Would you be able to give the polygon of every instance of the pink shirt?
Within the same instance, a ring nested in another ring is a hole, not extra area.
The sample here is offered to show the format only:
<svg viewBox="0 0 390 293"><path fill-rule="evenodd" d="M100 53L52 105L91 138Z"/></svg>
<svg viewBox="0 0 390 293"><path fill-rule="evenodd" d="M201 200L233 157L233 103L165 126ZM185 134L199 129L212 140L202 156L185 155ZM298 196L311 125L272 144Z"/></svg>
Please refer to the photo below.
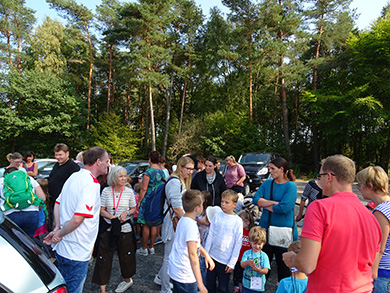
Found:
<svg viewBox="0 0 390 293"><path fill-rule="evenodd" d="M226 187L229 189L233 187L235 183L236 183L242 178L240 177L246 176L245 170L244 170L243 166L237 163L237 164L233 166L228 168L225 174ZM237 186L244 186L244 184L242 183Z"/></svg>
<svg viewBox="0 0 390 293"><path fill-rule="evenodd" d="M334 293L341 292L371 292L373 287L372 268L377 250L379 251L381 239L381 229L376 219L362 203L354 193L344 192L340 193L336 193L331 197L315 201L311 203L306 212L304 225L302 231L301 237L320 242L322 244L318 259L316 268L308 277L307 292L330 292Z"/></svg>

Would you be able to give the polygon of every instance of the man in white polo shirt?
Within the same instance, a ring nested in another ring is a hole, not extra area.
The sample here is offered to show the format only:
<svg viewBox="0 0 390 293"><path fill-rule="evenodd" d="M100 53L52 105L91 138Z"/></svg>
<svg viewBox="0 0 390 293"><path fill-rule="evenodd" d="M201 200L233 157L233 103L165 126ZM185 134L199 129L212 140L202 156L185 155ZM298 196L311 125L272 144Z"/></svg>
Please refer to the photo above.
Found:
<svg viewBox="0 0 390 293"><path fill-rule="evenodd" d="M84 168L77 172L73 173L65 183L59 196L56 201L54 209L55 228L45 239L45 244L53 244L53 250L55 251L58 267L67 284L69 292L82 292L87 273L88 265L96 238L98 232L100 208L100 185L96 177L107 173L109 165L109 158L107 153L103 148L97 147L93 147L86 152L84 156Z"/></svg>

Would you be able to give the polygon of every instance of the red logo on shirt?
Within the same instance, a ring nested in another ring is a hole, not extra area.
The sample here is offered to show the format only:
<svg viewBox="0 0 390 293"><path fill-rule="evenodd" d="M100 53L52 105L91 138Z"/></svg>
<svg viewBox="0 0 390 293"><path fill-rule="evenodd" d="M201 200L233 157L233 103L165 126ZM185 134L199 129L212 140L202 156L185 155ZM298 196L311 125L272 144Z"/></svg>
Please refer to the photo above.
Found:
<svg viewBox="0 0 390 293"><path fill-rule="evenodd" d="M93 206L90 206L86 205L87 210L90 211L92 210Z"/></svg>

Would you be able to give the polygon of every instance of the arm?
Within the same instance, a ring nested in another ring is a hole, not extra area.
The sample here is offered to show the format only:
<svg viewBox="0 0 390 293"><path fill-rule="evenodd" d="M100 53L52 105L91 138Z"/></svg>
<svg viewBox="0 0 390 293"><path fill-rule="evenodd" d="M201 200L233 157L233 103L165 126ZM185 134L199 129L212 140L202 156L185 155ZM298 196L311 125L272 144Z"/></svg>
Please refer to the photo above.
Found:
<svg viewBox="0 0 390 293"><path fill-rule="evenodd" d="M297 255L293 252L288 252L283 254L283 259L288 267L296 267L300 271L307 275L313 272L317 265L318 258L321 248L321 242L315 241L307 238L301 237L301 247L300 251Z"/></svg>
<svg viewBox="0 0 390 293"><path fill-rule="evenodd" d="M234 185L239 185L243 183L244 182L246 178L246 174L244 169L242 165L239 165L238 176L240 176L240 178L236 183L235 181Z"/></svg>
<svg viewBox="0 0 390 293"><path fill-rule="evenodd" d="M305 205L306 200L304 200L301 198L300 206L299 208L299 212L296 218L296 220L297 222L301 220L302 218L303 212Z"/></svg>
<svg viewBox="0 0 390 293"><path fill-rule="evenodd" d="M382 238L379 252L377 252L372 270L372 274L374 279L377 278L379 263L383 255L385 250L388 237L389 236L390 226L389 220L387 218L383 213L379 211L375 211L374 214L380 226L382 234Z"/></svg>
<svg viewBox="0 0 390 293"><path fill-rule="evenodd" d="M33 171L27 171L27 173L28 175L33 177L37 176L38 172L38 165L36 163L32 163L34 164L34 168Z"/></svg>
<svg viewBox="0 0 390 293"><path fill-rule="evenodd" d="M229 266L231 272L233 271L238 259L242 244L243 230L243 223L241 219L237 216L239 220L237 225L236 223L235 225L235 229L234 237L232 240L234 244L234 245L231 257L227 265L227 269Z"/></svg>
<svg viewBox="0 0 390 293"><path fill-rule="evenodd" d="M244 269L249 266L252 267L255 265L254 261L251 259L247 259L249 260L243 261L242 260L240 264L243 269Z"/></svg>
<svg viewBox="0 0 390 293"><path fill-rule="evenodd" d="M115 216L111 214L106 211L106 207L105 206L101 206L100 213L101 216L107 219L111 219L110 220L115 218Z"/></svg>
<svg viewBox="0 0 390 293"><path fill-rule="evenodd" d="M39 198L44 199L42 200L46 201L46 196L42 189L40 185L39 185L34 188L34 192L38 197Z"/></svg>
<svg viewBox="0 0 390 293"><path fill-rule="evenodd" d="M137 205L139 206L139 205L142 201L146 193L150 179L150 177L148 175L144 174L142 182L142 184L139 196Z"/></svg>
<svg viewBox="0 0 390 293"><path fill-rule="evenodd" d="M201 245L200 248L200 252L201 254L205 259L206 268L210 270L211 272L214 269L215 265L214 261L212 259L206 251Z"/></svg>
<svg viewBox="0 0 390 293"><path fill-rule="evenodd" d="M260 187L256 192L252 199L253 203L258 205L258 207L264 208L274 205L278 204L278 202L265 199L264 196L267 192L269 195L270 191L270 181L266 182L268 183L263 183Z"/></svg>
<svg viewBox="0 0 390 293"><path fill-rule="evenodd" d="M203 283L200 268L198 255L197 257L197 242L195 241L187 241L187 245L188 253L192 270L194 274L197 284L199 291L202 293L208 292L206 288Z"/></svg>
<svg viewBox="0 0 390 293"><path fill-rule="evenodd" d="M172 179L167 183L166 184L165 189L168 206L170 203L175 214L179 219L184 215L184 211L182 207L181 183L179 179L177 179Z"/></svg>

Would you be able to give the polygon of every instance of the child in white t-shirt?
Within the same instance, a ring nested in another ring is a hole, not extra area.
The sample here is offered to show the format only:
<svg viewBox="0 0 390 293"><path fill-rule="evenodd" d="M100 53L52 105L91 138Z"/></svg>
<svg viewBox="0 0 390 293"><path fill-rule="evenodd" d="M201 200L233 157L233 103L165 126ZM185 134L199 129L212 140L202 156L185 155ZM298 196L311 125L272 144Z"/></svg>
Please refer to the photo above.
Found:
<svg viewBox="0 0 390 293"><path fill-rule="evenodd" d="M209 233L206 241L205 248L215 263L215 271L207 271L206 280L206 285L209 292L217 292L216 281L218 278L218 292L228 292L228 288L230 275L233 270L238 259L242 243L243 229L243 223L240 217L233 212L238 200L238 196L236 192L230 189L224 191L221 196L221 204L222 212L216 213L211 222Z"/></svg>
<svg viewBox="0 0 390 293"><path fill-rule="evenodd" d="M263 246L266 242L266 233L264 229L258 226L256 226L250 229L249 236L249 240L251 244L252 249L245 251L242 257L241 266L244 270L242 284L242 293L263 292L265 291L265 284L266 280L265 276L270 269L270 263L267 254L262 251Z"/></svg>
<svg viewBox="0 0 390 293"><path fill-rule="evenodd" d="M200 239L199 232L196 221L196 216L202 213L203 196L201 192L197 190L187 190L183 195L182 200L183 208L185 212L184 216L179 221L176 230L175 237L171 253L169 257L168 268L168 274L172 281L174 288L174 292L181 292L185 293L198 292L208 292L202 280L199 262L199 253L204 256L207 267L212 271L214 267L214 262L200 244Z"/></svg>

